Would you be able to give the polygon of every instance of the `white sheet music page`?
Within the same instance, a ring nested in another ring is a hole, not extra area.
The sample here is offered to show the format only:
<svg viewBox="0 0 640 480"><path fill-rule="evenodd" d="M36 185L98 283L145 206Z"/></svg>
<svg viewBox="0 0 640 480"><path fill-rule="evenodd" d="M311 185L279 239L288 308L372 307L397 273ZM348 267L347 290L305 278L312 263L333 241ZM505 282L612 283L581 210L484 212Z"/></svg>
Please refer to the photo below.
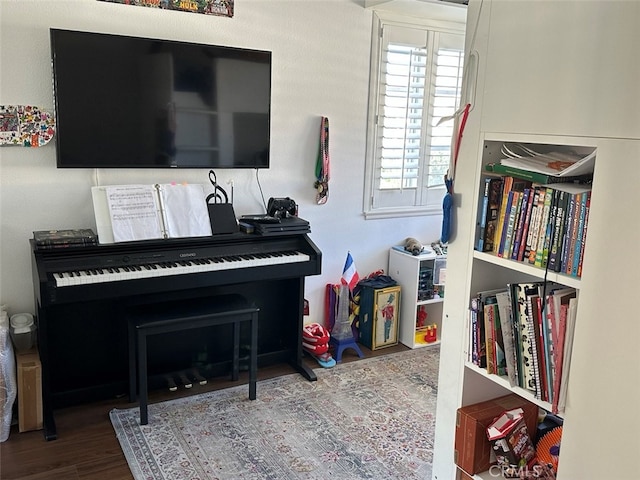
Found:
<svg viewBox="0 0 640 480"><path fill-rule="evenodd" d="M155 187L151 185L124 185L106 187L107 200L111 218L114 241L119 242L163 238L163 226L161 220L159 201Z"/></svg>
<svg viewBox="0 0 640 480"><path fill-rule="evenodd" d="M159 191L164 210L164 219L166 232L169 238L212 236L210 221L203 186L199 184L164 184L159 186Z"/></svg>

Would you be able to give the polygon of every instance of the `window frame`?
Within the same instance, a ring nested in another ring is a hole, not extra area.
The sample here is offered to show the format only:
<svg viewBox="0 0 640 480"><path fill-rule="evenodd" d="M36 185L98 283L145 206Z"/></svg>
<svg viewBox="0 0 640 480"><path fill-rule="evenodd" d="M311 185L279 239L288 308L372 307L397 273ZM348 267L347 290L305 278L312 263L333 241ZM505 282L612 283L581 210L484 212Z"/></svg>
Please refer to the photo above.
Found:
<svg viewBox="0 0 640 480"><path fill-rule="evenodd" d="M370 70L369 104L367 120L367 131L363 212L365 219L406 217L442 214L442 200L446 191L444 185L435 187L417 187L417 191L412 196L411 205L406 204L401 206L376 206L374 202L380 191L377 187L378 161L376 157L378 150L377 140L378 130L377 120L379 115L379 102L381 86L381 63L383 56L382 50L385 45L383 38L383 33L385 26L394 26L418 29L426 32L430 43L435 33L460 35L460 44L463 51L464 45L465 23L453 20L449 21L444 20L402 16L395 13L376 11L373 16ZM419 205L414 205L413 197L417 196L428 196L427 200L422 200ZM426 137L427 131L431 129L431 125L427 125L423 130L421 144ZM434 85L428 84L427 88L432 89Z"/></svg>

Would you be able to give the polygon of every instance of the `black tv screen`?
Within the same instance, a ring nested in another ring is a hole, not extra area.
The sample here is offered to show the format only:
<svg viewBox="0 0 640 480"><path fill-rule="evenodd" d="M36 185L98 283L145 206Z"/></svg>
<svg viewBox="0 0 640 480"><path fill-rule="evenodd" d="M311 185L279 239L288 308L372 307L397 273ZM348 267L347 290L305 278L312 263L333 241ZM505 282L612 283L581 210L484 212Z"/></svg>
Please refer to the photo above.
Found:
<svg viewBox="0 0 640 480"><path fill-rule="evenodd" d="M271 52L183 42L55 29L50 29L53 66L57 162L57 167L101 168L269 168L271 69Z"/></svg>

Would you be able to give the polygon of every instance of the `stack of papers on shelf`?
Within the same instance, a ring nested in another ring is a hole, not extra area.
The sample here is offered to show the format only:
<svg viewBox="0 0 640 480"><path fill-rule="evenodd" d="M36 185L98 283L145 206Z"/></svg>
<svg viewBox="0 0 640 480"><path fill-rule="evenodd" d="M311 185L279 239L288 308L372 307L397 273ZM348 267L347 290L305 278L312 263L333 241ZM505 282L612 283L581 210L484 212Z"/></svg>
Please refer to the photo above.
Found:
<svg viewBox="0 0 640 480"><path fill-rule="evenodd" d="M596 149L584 157L574 153L558 152L538 153L518 144L515 148L520 148L525 154L516 153L514 148L510 148L505 144L501 152L508 157L500 160L500 164L506 166L558 177L565 177L592 174L594 170Z"/></svg>

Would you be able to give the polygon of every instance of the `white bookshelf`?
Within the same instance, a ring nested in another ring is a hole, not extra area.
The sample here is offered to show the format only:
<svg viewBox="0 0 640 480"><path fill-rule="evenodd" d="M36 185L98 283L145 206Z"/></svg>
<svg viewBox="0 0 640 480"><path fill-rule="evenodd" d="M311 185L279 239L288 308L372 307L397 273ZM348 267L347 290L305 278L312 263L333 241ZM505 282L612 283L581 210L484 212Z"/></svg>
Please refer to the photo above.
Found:
<svg viewBox="0 0 640 480"><path fill-rule="evenodd" d="M392 248L389 253L389 275L402 287L399 332L399 341L410 348L418 348L436 345L440 343L441 333L443 327L442 316L442 308L445 296L446 268L446 255L436 255L432 250L415 256L409 253ZM435 325L436 341L425 341L426 328L420 328L417 323L420 310L426 314L425 327L429 325ZM431 272L430 279L423 278L426 272ZM434 291L441 292L434 295Z"/></svg>
<svg viewBox="0 0 640 480"><path fill-rule="evenodd" d="M536 1L507 2L469 2L467 50L476 51L478 60L474 83L473 108L466 125L454 181L455 237L448 248L448 282L443 314L447 327L442 334L433 480L450 480L461 478L453 460L457 408L514 392L546 409L550 406L532 397L529 392L511 386L504 378L487 374L467 361L466 323L470 297L478 291L501 287L507 283L545 280L544 270L474 250L483 164L497 160L494 146L501 142L517 142L571 148L596 149L596 160L582 277L578 278L549 272L546 279L578 290L578 304L558 473L558 480L585 478L617 478L623 480L637 478L636 458L640 448L640 416L629 415L640 401L640 363L636 360L640 325L637 321L638 273L635 252L640 241L640 232L633 213L640 202L640 174L634 159L640 158L640 117L615 114L613 105L636 103L640 95L635 90L631 99L624 99L626 89L615 85L626 85L638 76L640 66L629 67L623 57L632 55L631 44L615 41L616 57L602 69L592 60L614 47L597 42L580 26L594 22L617 39L638 37L631 18L637 18L638 6L623 2L612 10L600 2L581 3L579 13L570 2L551 2L541 18ZM571 45L580 45L568 63L560 59ZM490 472L476 474L477 479L497 478ZM548 68L553 66L554 75L549 77ZM595 441L614 438L616 442ZM598 98L597 104L586 100Z"/></svg>

